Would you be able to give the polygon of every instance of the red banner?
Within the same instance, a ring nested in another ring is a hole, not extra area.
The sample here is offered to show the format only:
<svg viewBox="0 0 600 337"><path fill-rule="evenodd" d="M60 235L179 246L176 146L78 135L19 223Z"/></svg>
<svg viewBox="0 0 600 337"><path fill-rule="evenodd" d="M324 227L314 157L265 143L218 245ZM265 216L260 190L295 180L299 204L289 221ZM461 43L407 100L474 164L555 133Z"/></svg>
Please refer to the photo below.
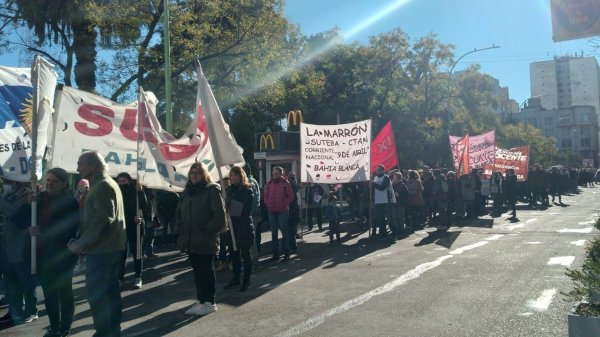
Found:
<svg viewBox="0 0 600 337"><path fill-rule="evenodd" d="M374 138L371 144L371 173L375 172L376 166L380 164L384 165L386 172L398 165L398 159L395 141L392 128L391 121L389 121L382 129L378 135Z"/></svg>
<svg viewBox="0 0 600 337"><path fill-rule="evenodd" d="M503 175L507 169L514 169L515 173L517 176L518 181L523 181L527 180L529 157L529 145L518 147L508 149L496 148L495 160L495 164L489 164L485 166L484 175L488 177L491 176L493 171L500 171Z"/></svg>

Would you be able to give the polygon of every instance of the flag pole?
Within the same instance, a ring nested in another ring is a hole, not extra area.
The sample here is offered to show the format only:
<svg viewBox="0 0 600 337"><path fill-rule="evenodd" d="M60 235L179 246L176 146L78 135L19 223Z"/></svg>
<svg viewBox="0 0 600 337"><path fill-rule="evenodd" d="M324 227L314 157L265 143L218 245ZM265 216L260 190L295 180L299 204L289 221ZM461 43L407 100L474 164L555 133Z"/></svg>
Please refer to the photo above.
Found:
<svg viewBox="0 0 600 337"><path fill-rule="evenodd" d="M226 192L224 188L223 175L221 169L223 165L223 160L221 160L221 155L218 149L218 141L217 143L216 138L215 132L212 125L209 126L211 127L207 127L208 135L213 152L215 163L222 188L222 194L225 200L226 196ZM226 221L228 221L231 235L233 249L237 252L237 243L235 237L234 227L232 221L231 216L228 210L226 210ZM199 61L197 61L198 90L198 95L200 95L200 87L201 79L200 75L204 77L202 70L201 65ZM205 115L208 125L210 119ZM201 101L202 105L205 103Z"/></svg>
<svg viewBox="0 0 600 337"><path fill-rule="evenodd" d="M369 172L369 221L368 226L369 238L371 238L372 215L373 188L372 185L372 172ZM367 167L371 168L371 163L372 159L370 154L369 157L369 166ZM371 134L370 144L371 145L372 138ZM371 129L371 133L373 132L372 127Z"/></svg>
<svg viewBox="0 0 600 337"><path fill-rule="evenodd" d="M32 192L31 211L31 227L37 227L37 203L38 199L37 178L37 144L39 97L39 56L35 57L33 68L35 76L35 84L32 82L33 88L32 123L31 129L32 151L32 163L30 167L31 171L31 188ZM37 237L33 235L31 237L31 274L34 275L37 273Z"/></svg>
<svg viewBox="0 0 600 337"><path fill-rule="evenodd" d="M137 119L137 132L138 130L136 157L136 184L135 188L136 204L136 216L140 218L140 222L135 224L136 226L136 259L141 260L141 212L139 204L139 192L136 185L139 185L139 174L140 148L140 144L143 138L143 134L144 130L142 123L143 119L141 117L142 110L141 109L142 104L146 104L146 100L142 96L144 95L142 87L140 85L139 90L139 96L137 108L138 108Z"/></svg>
<svg viewBox="0 0 600 337"><path fill-rule="evenodd" d="M166 129L168 133L173 134L173 118L172 113L171 90L171 71L170 48L170 27L169 0L163 0L164 6L163 18L164 34L164 48L165 70L165 87L166 99L165 103L166 115Z"/></svg>

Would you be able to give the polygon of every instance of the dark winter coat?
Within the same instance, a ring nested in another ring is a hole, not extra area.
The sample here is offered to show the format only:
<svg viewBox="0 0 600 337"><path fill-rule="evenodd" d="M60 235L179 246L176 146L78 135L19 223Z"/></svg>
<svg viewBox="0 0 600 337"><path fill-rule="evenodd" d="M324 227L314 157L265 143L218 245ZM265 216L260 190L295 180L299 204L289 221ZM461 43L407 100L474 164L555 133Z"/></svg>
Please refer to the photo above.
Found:
<svg viewBox="0 0 600 337"><path fill-rule="evenodd" d="M220 186L214 183L201 183L187 188L178 206L176 213L176 222L179 229L179 233L177 241L178 248L183 252L204 255L210 255L218 253L218 236L226 229L225 210L225 206Z"/></svg>
<svg viewBox="0 0 600 337"><path fill-rule="evenodd" d="M252 224L252 209L254 201L254 196L252 188L241 185L230 185L226 191L226 206L228 210L233 200L243 204L243 208L241 216L231 216L232 224L233 227L237 245L241 247L251 247L254 240L254 232ZM227 233L228 237L232 237L230 233Z"/></svg>

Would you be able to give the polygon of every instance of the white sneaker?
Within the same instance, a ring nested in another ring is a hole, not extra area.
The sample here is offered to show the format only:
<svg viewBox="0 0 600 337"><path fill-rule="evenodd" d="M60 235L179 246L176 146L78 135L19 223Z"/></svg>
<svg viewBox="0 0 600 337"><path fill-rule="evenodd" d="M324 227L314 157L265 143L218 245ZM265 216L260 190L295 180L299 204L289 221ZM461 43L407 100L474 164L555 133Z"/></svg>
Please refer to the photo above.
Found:
<svg viewBox="0 0 600 337"><path fill-rule="evenodd" d="M217 310L216 304L210 303L211 302L206 302L200 306L195 312L194 314L200 316L204 316L214 312Z"/></svg>
<svg viewBox="0 0 600 337"><path fill-rule="evenodd" d="M141 278L136 278L134 282L134 287L137 289L141 289L142 287L142 282Z"/></svg>
<svg viewBox="0 0 600 337"><path fill-rule="evenodd" d="M186 311L185 312L186 315L195 315L197 310L199 310L199 308L203 305L198 301L197 301Z"/></svg>

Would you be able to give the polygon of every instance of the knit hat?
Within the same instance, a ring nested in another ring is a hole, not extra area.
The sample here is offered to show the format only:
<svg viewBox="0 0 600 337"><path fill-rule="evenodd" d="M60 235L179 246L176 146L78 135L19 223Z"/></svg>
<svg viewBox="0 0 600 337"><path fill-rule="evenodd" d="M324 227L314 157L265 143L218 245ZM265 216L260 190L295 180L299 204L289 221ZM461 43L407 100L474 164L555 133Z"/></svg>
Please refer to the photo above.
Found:
<svg viewBox="0 0 600 337"><path fill-rule="evenodd" d="M57 167L47 170L46 174L47 173L48 175L50 173L57 177L57 178L65 183L68 183L68 175L67 171L61 168Z"/></svg>

